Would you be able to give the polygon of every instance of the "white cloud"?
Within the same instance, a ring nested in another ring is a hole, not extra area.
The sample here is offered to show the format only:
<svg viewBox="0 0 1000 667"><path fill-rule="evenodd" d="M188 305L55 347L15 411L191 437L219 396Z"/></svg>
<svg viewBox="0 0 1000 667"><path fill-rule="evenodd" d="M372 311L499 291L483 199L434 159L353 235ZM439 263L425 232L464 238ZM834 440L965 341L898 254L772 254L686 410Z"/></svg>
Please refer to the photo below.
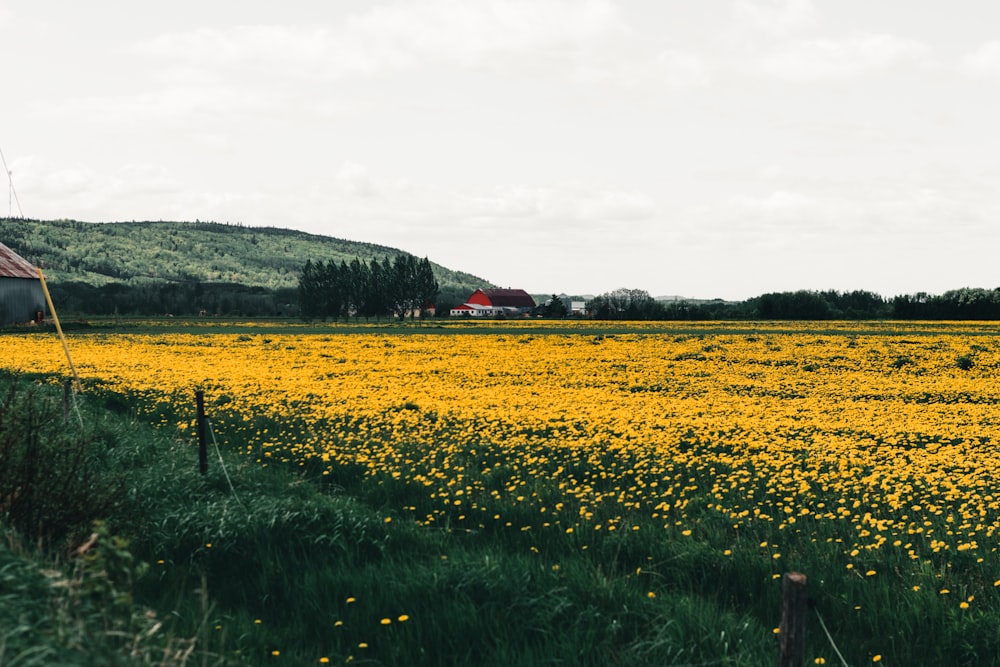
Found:
<svg viewBox="0 0 1000 667"><path fill-rule="evenodd" d="M316 192L317 196L329 199L326 205L336 207L344 206L356 211L389 219L443 216L457 223L472 221L478 226L498 229L513 225L530 231L563 233L587 227L646 220L654 214L655 204L649 196L639 192L593 188L575 184L560 184L545 186L509 185L450 187L415 184L410 179L381 180L372 176L366 167L355 163L345 163L335 175L336 196L332 198L325 192Z"/></svg>
<svg viewBox="0 0 1000 667"><path fill-rule="evenodd" d="M669 88L684 88L707 85L710 81L708 68L703 58L691 53L666 50L657 55L656 62L658 79L664 83Z"/></svg>
<svg viewBox="0 0 1000 667"><path fill-rule="evenodd" d="M1000 41L993 40L983 44L973 51L966 54L962 59L960 65L962 71L975 76L996 77L1000 78Z"/></svg>
<svg viewBox="0 0 1000 667"><path fill-rule="evenodd" d="M379 178L362 165L347 162L334 174L335 188L316 186L307 199L284 203L283 219L294 219L297 228L309 227L309 231L360 240L377 239L379 243L408 249L419 254L460 256L464 251L500 257L508 253L519 255L527 251L575 248L592 251L594 243L608 246L635 239L653 223L656 207L652 198L642 192L590 187L581 184L561 183L542 186L517 184L456 186L414 182L409 179ZM270 210L280 205L277 201L263 207ZM259 221L262 211L260 204L254 214Z"/></svg>
<svg viewBox="0 0 1000 667"><path fill-rule="evenodd" d="M990 221L1000 213L1000 207L985 192L932 188L913 181L869 189L857 188L852 193L839 189L822 195L786 190L776 190L762 194L740 195L715 203L690 208L682 215L687 242L707 247L714 244L735 249L751 247L782 248L813 248L832 255L859 252L861 248L892 248L898 251L931 252L946 246L958 238L981 238L990 234Z"/></svg>
<svg viewBox="0 0 1000 667"><path fill-rule="evenodd" d="M929 50L924 44L912 39L885 34L858 33L841 40L823 39L799 40L786 45L758 60L755 67L758 72L781 79L802 82L835 78L845 78L888 69L900 64L922 60L929 56Z"/></svg>
<svg viewBox="0 0 1000 667"><path fill-rule="evenodd" d="M819 20L819 14L811 0L736 0L733 7L733 14L739 23L773 34L782 35L814 25Z"/></svg>
<svg viewBox="0 0 1000 667"><path fill-rule="evenodd" d="M19 194L25 208L25 215L44 219L61 218L108 221L137 219L143 216L154 219L167 217L176 203L185 198L183 184L162 166L147 164L125 164L108 173L88 165L53 165L44 160L30 156L18 161L17 170L21 177L18 183Z"/></svg>
<svg viewBox="0 0 1000 667"><path fill-rule="evenodd" d="M307 26L297 25L250 25L224 29L202 28L187 32L164 34L135 48L143 54L195 62L210 67L246 67L306 77L336 77L381 74L438 62L474 67L492 60L526 55L548 57L569 54L588 48L589 43L621 29L615 5L609 0L488 0L480 3L455 0L427 0L377 6L338 25Z"/></svg>
<svg viewBox="0 0 1000 667"><path fill-rule="evenodd" d="M698 206L688 212L686 234L690 240L697 240L699 244L720 243L731 247L784 244L790 240L827 233L830 229L829 202L823 202L810 195L788 190L776 190L766 194L754 195L737 195L715 204Z"/></svg>
<svg viewBox="0 0 1000 667"><path fill-rule="evenodd" d="M735 198L738 205L746 210L756 212L768 216L774 216L783 217L789 214L798 214L816 208L817 204L816 199L800 193L779 190L762 197L749 197L745 196Z"/></svg>
<svg viewBox="0 0 1000 667"><path fill-rule="evenodd" d="M244 115L252 113L276 114L285 110L281 100L260 91L235 86L217 85L196 85L192 86L173 86L153 91L141 92L129 95L93 96L68 100L58 108L45 112L113 124L141 124L151 121L169 124L190 124L192 119L202 121L217 117L222 111L231 114L227 120L232 121L233 115Z"/></svg>
<svg viewBox="0 0 1000 667"><path fill-rule="evenodd" d="M335 190L350 196L369 197L378 196L378 187L370 175L366 166L357 163L349 162L341 166L334 178Z"/></svg>

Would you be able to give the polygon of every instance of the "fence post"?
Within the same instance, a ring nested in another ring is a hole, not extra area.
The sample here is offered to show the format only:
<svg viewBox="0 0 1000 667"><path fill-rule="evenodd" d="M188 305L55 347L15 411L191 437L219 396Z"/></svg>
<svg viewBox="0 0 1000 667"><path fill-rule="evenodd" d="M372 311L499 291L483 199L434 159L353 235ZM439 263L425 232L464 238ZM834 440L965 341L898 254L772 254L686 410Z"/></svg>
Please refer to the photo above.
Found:
<svg viewBox="0 0 1000 667"><path fill-rule="evenodd" d="M779 652L778 667L803 667L805 660L806 621L808 609L807 594L807 578L803 573L792 572L783 574L782 583L782 613L779 628Z"/></svg>
<svg viewBox="0 0 1000 667"><path fill-rule="evenodd" d="M207 474L207 448L205 428L204 392L200 390L195 391L197 410L196 430L199 448L199 470L202 475Z"/></svg>

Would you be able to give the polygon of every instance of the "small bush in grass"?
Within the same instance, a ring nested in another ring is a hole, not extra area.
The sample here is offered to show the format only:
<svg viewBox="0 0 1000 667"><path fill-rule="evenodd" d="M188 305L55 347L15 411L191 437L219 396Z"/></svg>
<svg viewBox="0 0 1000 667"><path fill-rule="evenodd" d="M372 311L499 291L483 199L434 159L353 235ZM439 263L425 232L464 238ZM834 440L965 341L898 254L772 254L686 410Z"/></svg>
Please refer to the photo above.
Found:
<svg viewBox="0 0 1000 667"><path fill-rule="evenodd" d="M86 434L76 421L64 421L61 406L56 398L34 389L22 390L15 384L10 386L0 404L0 518L25 537L43 544L51 544L87 533L92 521L108 514L115 505L123 487L121 476L110 471L104 458L108 452L107 445L95 441L92 434Z"/></svg>
<svg viewBox="0 0 1000 667"><path fill-rule="evenodd" d="M914 364L913 360L910 356L906 355L900 355L895 358L891 363L892 367L896 369L901 368L905 366Z"/></svg>

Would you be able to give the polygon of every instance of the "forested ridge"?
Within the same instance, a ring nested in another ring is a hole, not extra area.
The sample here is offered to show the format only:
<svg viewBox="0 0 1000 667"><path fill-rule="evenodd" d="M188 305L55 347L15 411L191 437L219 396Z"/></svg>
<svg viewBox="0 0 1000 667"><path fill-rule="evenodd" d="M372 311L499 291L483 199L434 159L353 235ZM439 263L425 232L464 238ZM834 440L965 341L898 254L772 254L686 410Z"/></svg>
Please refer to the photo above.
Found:
<svg viewBox="0 0 1000 667"><path fill-rule="evenodd" d="M43 270L61 312L84 315L137 314L215 314L261 316L300 315L299 285L304 265L311 263L389 262L408 254L405 250L274 227L254 227L213 222L144 221L96 223L71 220L48 221L0 217L0 241ZM438 298L450 305L459 305L474 289L493 285L476 276L429 262L439 287Z"/></svg>
<svg viewBox="0 0 1000 667"><path fill-rule="evenodd" d="M25 219L0 218L0 241L31 262L42 267L49 282L71 281L99 285L111 282L171 281L176 282L231 283L274 289L297 287L301 270L306 261L344 261L392 258L407 251L385 246L272 227L257 227L211 222L179 222L157 221L98 223L65 220L45 221ZM486 281L470 274L452 270L432 262L435 276L442 287L459 286L464 290L489 285Z"/></svg>

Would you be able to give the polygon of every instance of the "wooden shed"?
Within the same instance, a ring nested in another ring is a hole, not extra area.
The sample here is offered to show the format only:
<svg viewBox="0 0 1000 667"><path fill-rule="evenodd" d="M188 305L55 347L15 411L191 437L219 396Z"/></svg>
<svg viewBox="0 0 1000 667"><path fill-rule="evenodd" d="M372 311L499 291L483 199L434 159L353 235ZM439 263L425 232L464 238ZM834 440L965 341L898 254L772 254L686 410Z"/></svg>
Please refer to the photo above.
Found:
<svg viewBox="0 0 1000 667"><path fill-rule="evenodd" d="M37 321L40 313L45 311L45 295L37 271L33 265L5 245L0 242L0 327Z"/></svg>

